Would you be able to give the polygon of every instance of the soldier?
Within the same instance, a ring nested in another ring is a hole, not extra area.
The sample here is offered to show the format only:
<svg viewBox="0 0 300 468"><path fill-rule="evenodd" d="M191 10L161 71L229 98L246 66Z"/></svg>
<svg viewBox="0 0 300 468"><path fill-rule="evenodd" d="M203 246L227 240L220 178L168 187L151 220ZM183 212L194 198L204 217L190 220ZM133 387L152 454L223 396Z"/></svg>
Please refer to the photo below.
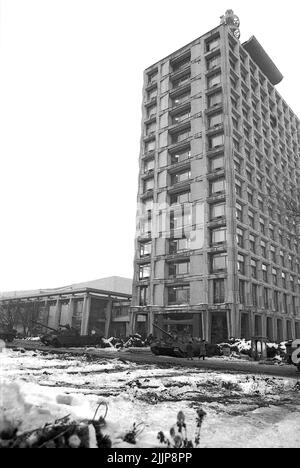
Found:
<svg viewBox="0 0 300 468"><path fill-rule="evenodd" d="M187 345L186 348L187 355L187 359L193 360L193 342L194 341L190 340Z"/></svg>
<svg viewBox="0 0 300 468"><path fill-rule="evenodd" d="M203 358L203 360L205 360L206 354L206 343L205 339L202 339L200 343L199 350L199 359Z"/></svg>

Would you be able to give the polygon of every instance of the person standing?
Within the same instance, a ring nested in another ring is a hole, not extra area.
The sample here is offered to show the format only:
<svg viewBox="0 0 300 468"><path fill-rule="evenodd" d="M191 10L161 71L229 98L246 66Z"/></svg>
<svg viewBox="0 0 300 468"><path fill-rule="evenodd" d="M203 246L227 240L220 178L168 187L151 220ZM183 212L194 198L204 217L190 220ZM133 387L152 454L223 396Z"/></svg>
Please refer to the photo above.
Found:
<svg viewBox="0 0 300 468"><path fill-rule="evenodd" d="M206 354L206 343L205 339L203 339L200 341L199 352L199 359L203 358L203 360L205 360Z"/></svg>
<svg viewBox="0 0 300 468"><path fill-rule="evenodd" d="M187 344L186 349L187 355L187 359L193 360L194 351L193 344L193 343L191 339Z"/></svg>

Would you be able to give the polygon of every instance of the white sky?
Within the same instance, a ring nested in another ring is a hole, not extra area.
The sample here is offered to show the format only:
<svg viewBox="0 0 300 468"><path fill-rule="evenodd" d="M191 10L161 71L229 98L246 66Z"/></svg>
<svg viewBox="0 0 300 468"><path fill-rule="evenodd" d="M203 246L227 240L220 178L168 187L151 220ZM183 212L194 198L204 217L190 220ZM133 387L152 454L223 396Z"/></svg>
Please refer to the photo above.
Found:
<svg viewBox="0 0 300 468"><path fill-rule="evenodd" d="M286 78L277 88L289 105L300 116L299 78L300 74L299 38L300 0L254 0L250 1L226 0L203 1L199 0L109 0L0 0L0 200L1 206L0 245L0 291L52 287L114 275L132 277L133 269L135 221L142 94L142 72L148 66L218 25L220 16L231 7L240 18L242 42L255 35Z"/></svg>

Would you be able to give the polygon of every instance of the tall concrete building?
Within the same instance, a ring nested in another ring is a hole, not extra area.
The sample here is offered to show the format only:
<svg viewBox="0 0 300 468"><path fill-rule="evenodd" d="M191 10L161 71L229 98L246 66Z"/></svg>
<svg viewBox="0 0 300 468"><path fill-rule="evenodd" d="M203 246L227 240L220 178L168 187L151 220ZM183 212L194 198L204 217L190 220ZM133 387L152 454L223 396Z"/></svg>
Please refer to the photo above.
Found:
<svg viewBox="0 0 300 468"><path fill-rule="evenodd" d="M300 121L274 87L284 78L255 37L242 44L239 39L239 19L229 10L216 28L146 69L144 75L142 128L138 196L138 215L132 311L132 326L152 333L154 323L169 331L202 337L214 344L232 336L249 338L260 335L276 341L300 337L300 251L296 235L297 226L281 208L280 192L292 198L297 196L300 179Z"/></svg>

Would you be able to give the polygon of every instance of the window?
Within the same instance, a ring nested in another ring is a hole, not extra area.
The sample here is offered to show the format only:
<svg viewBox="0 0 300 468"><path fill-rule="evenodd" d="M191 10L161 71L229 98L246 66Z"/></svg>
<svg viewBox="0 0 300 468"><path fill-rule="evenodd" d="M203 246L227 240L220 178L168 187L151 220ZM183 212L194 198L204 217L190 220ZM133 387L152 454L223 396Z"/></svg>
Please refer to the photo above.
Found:
<svg viewBox="0 0 300 468"><path fill-rule="evenodd" d="M263 241L261 241L261 255L265 258L267 258L267 252L266 243Z"/></svg>
<svg viewBox="0 0 300 468"><path fill-rule="evenodd" d="M247 194L248 202L253 205L254 196L253 194L253 190L250 188L247 189Z"/></svg>
<svg viewBox="0 0 300 468"><path fill-rule="evenodd" d="M238 266L237 264L238 273L242 275L245 275L245 259L243 255L238 255Z"/></svg>
<svg viewBox="0 0 300 468"><path fill-rule="evenodd" d="M243 222L243 207L240 203L236 202L236 216L238 221Z"/></svg>
<svg viewBox="0 0 300 468"><path fill-rule="evenodd" d="M254 212L248 209L248 219L250 227L254 229L255 227L255 216Z"/></svg>
<svg viewBox="0 0 300 468"><path fill-rule="evenodd" d="M212 256L212 272L215 273L226 270L227 266L227 254L225 253L221 254L217 254Z"/></svg>
<svg viewBox="0 0 300 468"><path fill-rule="evenodd" d="M151 220L147 218L140 221L140 232L142 236L149 235L151 232L151 228L152 228L151 224Z"/></svg>
<svg viewBox="0 0 300 468"><path fill-rule="evenodd" d="M146 161L144 165L144 172L146 173L150 171L153 171L155 166L155 160L153 159Z"/></svg>
<svg viewBox="0 0 300 468"><path fill-rule="evenodd" d="M263 280L265 283L268 282L268 269L266 264L262 264L262 272Z"/></svg>
<svg viewBox="0 0 300 468"><path fill-rule="evenodd" d="M292 291L295 292L296 292L295 285L295 279L291 274L290 276L290 286Z"/></svg>
<svg viewBox="0 0 300 468"><path fill-rule="evenodd" d="M223 134L219 134L217 135L216 135L209 137L209 149L214 149L220 147L224 145L224 136Z"/></svg>
<svg viewBox="0 0 300 468"><path fill-rule="evenodd" d="M219 170L224 169L224 156L222 155L219 156L214 158L213 157L210 161L210 171L213 172Z"/></svg>
<svg viewBox="0 0 300 468"><path fill-rule="evenodd" d="M148 85L155 83L157 79L158 73L156 69L155 71L151 72L147 75L148 77Z"/></svg>
<svg viewBox="0 0 300 468"><path fill-rule="evenodd" d="M148 136L155 132L156 128L156 124L157 123L153 122L147 125L146 126L146 135Z"/></svg>
<svg viewBox="0 0 300 468"><path fill-rule="evenodd" d="M178 183L183 182L190 179L191 174L190 170L185 170L171 175L171 185L177 184Z"/></svg>
<svg viewBox="0 0 300 468"><path fill-rule="evenodd" d="M207 82L208 88L219 85L221 82L221 75L222 74L218 73L211 76L207 79Z"/></svg>
<svg viewBox="0 0 300 468"><path fill-rule="evenodd" d="M242 198L242 182L238 179L236 179L235 186L236 195L241 198Z"/></svg>
<svg viewBox="0 0 300 468"><path fill-rule="evenodd" d="M147 100L150 101L156 99L157 95L157 89L156 89L149 91L147 94Z"/></svg>
<svg viewBox="0 0 300 468"><path fill-rule="evenodd" d="M252 305L256 307L257 307L258 303L257 296L258 298L258 286L256 284L252 284L251 289L252 301Z"/></svg>
<svg viewBox="0 0 300 468"><path fill-rule="evenodd" d="M276 250L274 246L272 244L270 247L270 255L271 259L275 264L276 262Z"/></svg>
<svg viewBox="0 0 300 468"><path fill-rule="evenodd" d="M296 298L295 296L294 296L292 296L292 313L295 315L297 315Z"/></svg>
<svg viewBox="0 0 300 468"><path fill-rule="evenodd" d="M246 299L245 288L245 281L239 280L239 300L240 304L245 304L246 302L245 297Z"/></svg>
<svg viewBox="0 0 300 468"><path fill-rule="evenodd" d="M210 194L213 195L225 192L225 179L217 179L216 181L210 182Z"/></svg>
<svg viewBox="0 0 300 468"><path fill-rule="evenodd" d="M271 341L273 341L273 319L271 317L267 317L267 338Z"/></svg>
<svg viewBox="0 0 300 468"><path fill-rule="evenodd" d="M171 154L171 164L176 164L180 162L182 162L190 158L191 157L191 153L190 149L187 149L174 153Z"/></svg>
<svg viewBox="0 0 300 468"><path fill-rule="evenodd" d="M153 189L154 187L154 178L149 178L151 179L146 179L144 182L144 192L146 192Z"/></svg>
<svg viewBox="0 0 300 468"><path fill-rule="evenodd" d="M274 227L272 224L269 224L269 235L272 240L275 240L275 236Z"/></svg>
<svg viewBox="0 0 300 468"><path fill-rule="evenodd" d="M213 229L211 232L211 243L214 244L221 244L225 242L226 242L226 236L227 232L226 228L219 228L217 229Z"/></svg>
<svg viewBox="0 0 300 468"><path fill-rule="evenodd" d="M208 97L208 107L210 108L221 104L222 102L222 93L220 92L212 94Z"/></svg>
<svg viewBox="0 0 300 468"><path fill-rule="evenodd" d="M189 73L184 76L173 82L173 89L175 89L189 82L190 78L190 73Z"/></svg>
<svg viewBox="0 0 300 468"><path fill-rule="evenodd" d="M190 262L188 261L184 261L182 262L178 262L170 263L169 266L169 276L172 277L189 274L190 268Z"/></svg>
<svg viewBox="0 0 300 468"><path fill-rule="evenodd" d="M172 144L175 144L183 141L190 137L190 129L187 129L180 132L173 134L172 133L171 140Z"/></svg>
<svg viewBox="0 0 300 468"><path fill-rule="evenodd" d="M142 286L144 287L140 287L140 291L139 304L141 306L146 306L148 303L148 287L146 286Z"/></svg>
<svg viewBox="0 0 300 468"><path fill-rule="evenodd" d="M258 196L257 200L258 202L258 206L261 211L265 210L264 209L264 205L263 200L261 196Z"/></svg>
<svg viewBox="0 0 300 468"><path fill-rule="evenodd" d="M221 61L221 55L219 54L220 55L216 55L207 60L207 69L210 70L211 70L216 67L220 65Z"/></svg>
<svg viewBox="0 0 300 468"><path fill-rule="evenodd" d="M189 205L183 204L182 207L174 209L170 214L170 230L174 230L182 228L191 224L191 210Z"/></svg>
<svg viewBox="0 0 300 468"><path fill-rule="evenodd" d="M176 106L181 104L188 100L190 96L190 91L183 93L178 96L176 96L173 100L173 106Z"/></svg>
<svg viewBox="0 0 300 468"><path fill-rule="evenodd" d="M250 234L249 237L249 244L250 250L252 253L256 253L256 237L254 235Z"/></svg>
<svg viewBox="0 0 300 468"><path fill-rule="evenodd" d="M212 221L214 219L221 218L225 216L225 203L218 203L220 204L215 204L211 205L211 217Z"/></svg>
<svg viewBox="0 0 300 468"><path fill-rule="evenodd" d="M272 272L273 282L274 285L277 285L278 283L277 270L274 268L272 268Z"/></svg>
<svg viewBox="0 0 300 468"><path fill-rule="evenodd" d="M155 149L155 140L152 140L148 142L145 145L145 152L147 152L154 151Z"/></svg>
<svg viewBox="0 0 300 468"><path fill-rule="evenodd" d="M237 244L240 248L244 248L244 231L241 229L237 228Z"/></svg>
<svg viewBox="0 0 300 468"><path fill-rule="evenodd" d="M179 123L189 118L190 116L190 111L188 110L178 114L174 115L172 119L172 123L175 124Z"/></svg>
<svg viewBox="0 0 300 468"><path fill-rule="evenodd" d="M216 304L220 304L225 302L225 280L223 279L217 279L213 281L213 303Z"/></svg>
<svg viewBox="0 0 300 468"><path fill-rule="evenodd" d="M150 242L146 242L148 243L144 243L140 244L140 257L150 256L151 255L152 243Z"/></svg>
<svg viewBox="0 0 300 468"><path fill-rule="evenodd" d="M148 107L147 114L147 118L150 119L156 117L157 110L157 106L155 105Z"/></svg>
<svg viewBox="0 0 300 468"><path fill-rule="evenodd" d="M261 217L260 216L259 222L260 226L260 230L262 234L265 234L265 219Z"/></svg>
<svg viewBox="0 0 300 468"><path fill-rule="evenodd" d="M220 43L220 41L219 37L218 37L206 42L206 51L208 52L213 50L219 47Z"/></svg>
<svg viewBox="0 0 300 468"><path fill-rule="evenodd" d="M223 123L223 114L221 113L214 113L208 117L208 127L211 128L217 127Z"/></svg>
<svg viewBox="0 0 300 468"><path fill-rule="evenodd" d="M287 285L286 282L286 275L283 271L282 276L282 286L285 290Z"/></svg>
<svg viewBox="0 0 300 468"><path fill-rule="evenodd" d="M255 260L251 260L251 274L252 278L257 278L257 262Z"/></svg>
<svg viewBox="0 0 300 468"><path fill-rule="evenodd" d="M139 279L141 280L150 278L150 265L148 264L144 264L146 265L140 265L139 270Z"/></svg>
<svg viewBox="0 0 300 468"><path fill-rule="evenodd" d="M182 251L189 250L190 248L190 240L186 238L183 238L179 239L174 239L170 240L169 247L169 253L171 254L175 254Z"/></svg>
<svg viewBox="0 0 300 468"><path fill-rule="evenodd" d="M263 178L259 175L257 175L257 184L260 190L264 189L263 188Z"/></svg>
<svg viewBox="0 0 300 468"><path fill-rule="evenodd" d="M255 316L254 325L255 335L257 336L261 336L262 334L262 317L257 315Z"/></svg>
<svg viewBox="0 0 300 468"><path fill-rule="evenodd" d="M177 204L181 204L190 202L191 196L190 191L179 192L181 193L172 194L170 197L170 204L172 205Z"/></svg>
<svg viewBox="0 0 300 468"><path fill-rule="evenodd" d="M283 309L284 313L288 313L288 307L287 298L287 294L284 293L283 296Z"/></svg>
<svg viewBox="0 0 300 468"><path fill-rule="evenodd" d="M188 54L188 56L181 59L177 60L172 63L172 68L173 72L178 71L181 69L185 68L189 63L190 61L190 57Z"/></svg>
<svg viewBox="0 0 300 468"><path fill-rule="evenodd" d="M189 304L190 294L190 287L188 286L178 286L174 287L168 288L168 304L171 305Z"/></svg>
<svg viewBox="0 0 300 468"><path fill-rule="evenodd" d="M274 307L275 311L279 311L279 293L278 291L274 291L273 296Z"/></svg>
<svg viewBox="0 0 300 468"><path fill-rule="evenodd" d="M290 320L289 319L286 323L287 327L287 340L291 340L293 339L292 330L292 324Z"/></svg>
<svg viewBox="0 0 300 468"><path fill-rule="evenodd" d="M283 330L282 321L281 319L277 319L277 340L280 344L283 340Z"/></svg>

